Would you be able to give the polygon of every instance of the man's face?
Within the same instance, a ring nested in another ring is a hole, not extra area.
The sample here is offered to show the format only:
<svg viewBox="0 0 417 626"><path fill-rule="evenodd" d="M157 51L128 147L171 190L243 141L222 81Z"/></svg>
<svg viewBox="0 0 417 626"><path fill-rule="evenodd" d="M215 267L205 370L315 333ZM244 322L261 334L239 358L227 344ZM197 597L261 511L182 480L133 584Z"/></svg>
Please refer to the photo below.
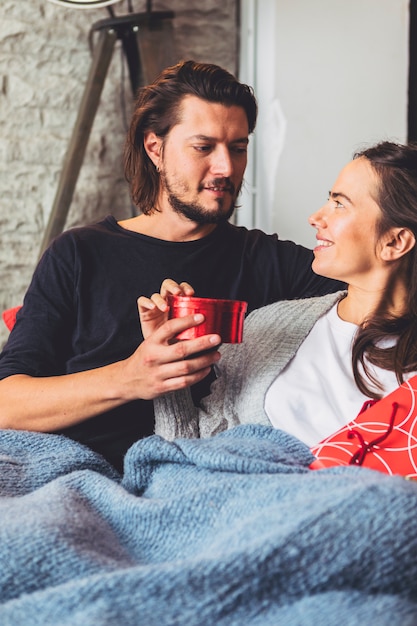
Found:
<svg viewBox="0 0 417 626"><path fill-rule="evenodd" d="M160 165L161 187L160 201L163 208L169 205L174 211L199 224L208 224L226 220L232 215L242 183L247 161L248 125L246 114L243 108L238 106L227 107L221 104L208 102L194 96L185 96L180 109L180 122L173 127L164 141Z"/></svg>

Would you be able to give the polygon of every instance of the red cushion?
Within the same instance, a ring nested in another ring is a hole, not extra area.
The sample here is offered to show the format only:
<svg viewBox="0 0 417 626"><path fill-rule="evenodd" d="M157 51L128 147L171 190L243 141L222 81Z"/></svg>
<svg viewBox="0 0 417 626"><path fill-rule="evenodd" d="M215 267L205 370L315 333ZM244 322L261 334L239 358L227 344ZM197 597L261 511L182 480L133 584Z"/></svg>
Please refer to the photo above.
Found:
<svg viewBox="0 0 417 626"><path fill-rule="evenodd" d="M4 311L3 310L2 316L5 323L8 329L11 331L15 323L16 319L16 315L19 310L21 307L21 305L8 309Z"/></svg>

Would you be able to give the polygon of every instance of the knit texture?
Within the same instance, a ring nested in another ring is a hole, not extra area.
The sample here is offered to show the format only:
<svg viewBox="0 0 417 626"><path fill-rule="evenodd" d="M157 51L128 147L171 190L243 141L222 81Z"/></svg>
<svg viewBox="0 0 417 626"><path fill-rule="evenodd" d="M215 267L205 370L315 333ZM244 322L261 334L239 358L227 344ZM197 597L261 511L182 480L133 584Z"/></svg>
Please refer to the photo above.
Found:
<svg viewBox="0 0 417 626"><path fill-rule="evenodd" d="M344 292L329 295L301 300L282 301L259 309L251 313L245 321L243 336L243 343L223 345L221 349L222 357L217 367L217 379L212 385L210 395L202 401L200 410L194 406L189 389L168 394L154 401L155 413L155 432L168 439L193 436L208 437L239 424L252 423L271 425L264 410L265 396L271 384L292 358L318 319L328 311L342 296Z"/></svg>
<svg viewBox="0 0 417 626"><path fill-rule="evenodd" d="M417 484L354 466L315 471L307 469L313 457L305 445L284 432L260 425L244 425L211 438L169 441L156 436L135 443L126 455L124 477L118 476L100 457L62 436L0 430L0 625L5 626L175 626L317 626L358 626L411 626L417 624L417 534L415 530Z"/></svg>

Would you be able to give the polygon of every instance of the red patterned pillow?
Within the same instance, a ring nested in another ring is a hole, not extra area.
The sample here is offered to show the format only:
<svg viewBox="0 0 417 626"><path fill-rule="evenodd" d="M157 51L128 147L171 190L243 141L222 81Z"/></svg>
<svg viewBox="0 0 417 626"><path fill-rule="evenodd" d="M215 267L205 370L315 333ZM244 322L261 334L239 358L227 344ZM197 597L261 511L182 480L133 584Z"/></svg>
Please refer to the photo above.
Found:
<svg viewBox="0 0 417 626"><path fill-rule="evenodd" d="M354 420L312 448L312 452L316 457L311 469L320 469L337 465L360 465L390 474L397 474L417 479L417 376L413 376L395 390L377 402L369 402Z"/></svg>

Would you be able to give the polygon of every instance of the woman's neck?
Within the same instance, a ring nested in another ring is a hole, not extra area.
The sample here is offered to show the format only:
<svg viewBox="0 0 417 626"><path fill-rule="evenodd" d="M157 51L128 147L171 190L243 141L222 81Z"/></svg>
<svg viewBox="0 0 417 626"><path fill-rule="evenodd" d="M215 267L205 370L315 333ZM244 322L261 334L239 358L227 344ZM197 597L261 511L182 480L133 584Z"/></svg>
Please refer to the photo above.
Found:
<svg viewBox="0 0 417 626"><path fill-rule="evenodd" d="M368 290L349 285L347 295L339 302L337 311L340 318L345 321L360 325L377 313L383 305L384 313L397 316L404 314L407 306L407 291L404 284L401 283L389 288L385 287L380 289Z"/></svg>

